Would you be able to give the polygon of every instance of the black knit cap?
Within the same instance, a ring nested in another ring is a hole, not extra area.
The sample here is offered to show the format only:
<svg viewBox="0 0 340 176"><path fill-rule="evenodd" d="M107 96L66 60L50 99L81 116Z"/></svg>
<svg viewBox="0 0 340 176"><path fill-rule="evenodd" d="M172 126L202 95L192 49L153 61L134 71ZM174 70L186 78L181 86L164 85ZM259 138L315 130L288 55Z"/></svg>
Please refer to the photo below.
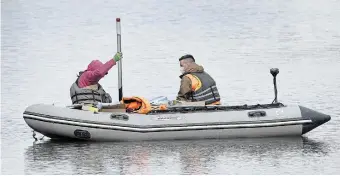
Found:
<svg viewBox="0 0 340 176"><path fill-rule="evenodd" d="M185 55L180 58L179 57L179 61L183 60L184 59L192 58L195 63L195 60L193 56L189 54L188 54L186 55Z"/></svg>

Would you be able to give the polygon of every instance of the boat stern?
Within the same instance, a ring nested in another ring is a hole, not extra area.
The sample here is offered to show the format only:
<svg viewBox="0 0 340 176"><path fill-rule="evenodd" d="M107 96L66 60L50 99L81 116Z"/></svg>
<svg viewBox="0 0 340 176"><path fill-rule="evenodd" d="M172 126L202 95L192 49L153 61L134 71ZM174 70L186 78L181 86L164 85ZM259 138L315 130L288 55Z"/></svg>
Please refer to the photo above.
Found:
<svg viewBox="0 0 340 176"><path fill-rule="evenodd" d="M321 125L327 122L331 119L331 116L326 114L321 113L311 109L301 106L299 106L301 113L301 115L303 119L307 119L312 121L312 123L304 124L303 127L302 131L302 135L305 134Z"/></svg>

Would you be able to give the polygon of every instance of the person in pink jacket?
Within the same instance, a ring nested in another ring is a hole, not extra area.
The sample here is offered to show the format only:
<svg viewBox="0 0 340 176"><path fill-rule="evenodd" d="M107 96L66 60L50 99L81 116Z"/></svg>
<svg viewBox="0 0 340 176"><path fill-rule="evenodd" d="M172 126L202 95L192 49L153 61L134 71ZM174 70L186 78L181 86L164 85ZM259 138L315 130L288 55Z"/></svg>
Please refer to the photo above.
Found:
<svg viewBox="0 0 340 176"><path fill-rule="evenodd" d="M80 71L77 80L73 83L70 89L70 96L73 104L92 104L96 102L111 103L112 101L110 94L106 93L102 86L98 83L104 76L108 74L109 70L122 58L122 53L118 52L115 56L104 64L98 60L94 60L90 63L85 71Z"/></svg>

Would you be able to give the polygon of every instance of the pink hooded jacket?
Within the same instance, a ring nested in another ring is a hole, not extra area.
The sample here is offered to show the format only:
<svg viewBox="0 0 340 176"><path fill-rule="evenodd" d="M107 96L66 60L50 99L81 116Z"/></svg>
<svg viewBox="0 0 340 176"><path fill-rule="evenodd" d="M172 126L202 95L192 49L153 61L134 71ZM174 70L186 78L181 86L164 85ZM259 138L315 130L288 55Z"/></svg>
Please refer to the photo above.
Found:
<svg viewBox="0 0 340 176"><path fill-rule="evenodd" d="M81 88L92 85L98 84L99 80L104 77L113 66L117 64L116 63L113 59L111 59L104 64L100 61L98 60L94 60L89 64L87 69L80 77L78 82L78 86Z"/></svg>

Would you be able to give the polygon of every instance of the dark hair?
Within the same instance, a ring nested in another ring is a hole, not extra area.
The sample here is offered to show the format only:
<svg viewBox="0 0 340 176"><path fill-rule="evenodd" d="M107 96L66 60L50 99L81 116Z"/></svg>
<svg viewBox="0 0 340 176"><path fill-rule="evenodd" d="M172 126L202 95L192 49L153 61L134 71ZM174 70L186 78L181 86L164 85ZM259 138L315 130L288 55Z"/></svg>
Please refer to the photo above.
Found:
<svg viewBox="0 0 340 176"><path fill-rule="evenodd" d="M194 61L192 62L195 62L195 60L193 56L189 54L185 55L180 58L179 59L180 62L181 60L190 58Z"/></svg>

